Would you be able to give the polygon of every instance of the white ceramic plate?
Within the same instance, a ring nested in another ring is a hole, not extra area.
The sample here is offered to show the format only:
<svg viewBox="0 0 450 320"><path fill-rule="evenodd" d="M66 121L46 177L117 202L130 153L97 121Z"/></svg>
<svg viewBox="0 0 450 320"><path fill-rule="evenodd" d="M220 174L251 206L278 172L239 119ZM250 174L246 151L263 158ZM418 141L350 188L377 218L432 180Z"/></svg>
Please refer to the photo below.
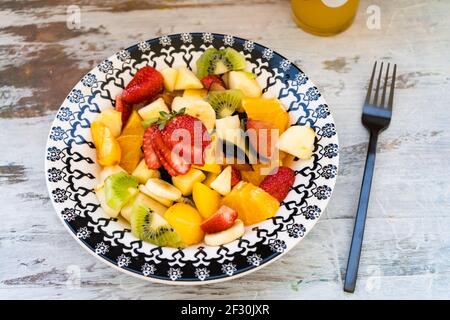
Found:
<svg viewBox="0 0 450 320"><path fill-rule="evenodd" d="M61 105L51 128L46 149L46 169L48 190L55 209L65 225L80 244L99 259L123 271L142 278L159 282L175 284L197 284L227 280L252 272L278 258L296 245L314 226L329 201L337 176L339 152L338 140L333 119L325 101L318 90L304 73L289 61L272 50L251 41L227 35L204 33L183 33L152 39L122 50L102 62L79 81ZM97 162L89 128L91 123L102 109L110 107L115 97L131 79L137 69L147 65L160 69L169 66L187 66L195 70L195 62L204 50L212 46L217 48L232 47L246 56L249 69L257 75L257 80L264 89L264 95L279 98L289 111L291 124L307 124L314 129L318 137L312 159L308 161L294 161L290 164L296 175L294 186L282 203L275 217L248 228L245 235L240 239L220 247L211 247L201 244L182 249L159 247L141 241L134 237L124 224L107 216L100 207L93 190L100 167Z"/></svg>

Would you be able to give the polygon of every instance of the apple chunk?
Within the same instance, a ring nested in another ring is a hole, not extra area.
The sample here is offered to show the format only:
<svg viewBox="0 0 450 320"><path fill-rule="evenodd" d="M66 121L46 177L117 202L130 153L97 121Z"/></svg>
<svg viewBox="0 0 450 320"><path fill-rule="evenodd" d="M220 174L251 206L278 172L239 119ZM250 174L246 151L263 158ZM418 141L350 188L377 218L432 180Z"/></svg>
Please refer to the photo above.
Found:
<svg viewBox="0 0 450 320"><path fill-rule="evenodd" d="M218 192L222 195L227 195L231 190L232 166L227 166L216 178L215 180L211 182L210 187Z"/></svg>
<svg viewBox="0 0 450 320"><path fill-rule="evenodd" d="M262 90L258 82L253 78L247 72L239 71L230 71L227 78L228 85L230 89L237 89L241 90L244 96L252 98L257 98L261 96Z"/></svg>
<svg viewBox="0 0 450 320"><path fill-rule="evenodd" d="M278 147L280 150L288 153L303 160L307 160L311 158L313 150L314 150L315 132L311 127L307 126L302 126L296 125L288 128L280 137L278 141Z"/></svg>

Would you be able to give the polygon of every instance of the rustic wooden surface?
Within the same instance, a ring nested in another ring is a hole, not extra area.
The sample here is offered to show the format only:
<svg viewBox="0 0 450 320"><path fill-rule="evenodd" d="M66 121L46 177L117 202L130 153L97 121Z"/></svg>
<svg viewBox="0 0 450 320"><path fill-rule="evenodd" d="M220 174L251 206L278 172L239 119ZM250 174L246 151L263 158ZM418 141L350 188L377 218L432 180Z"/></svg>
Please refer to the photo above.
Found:
<svg viewBox="0 0 450 320"><path fill-rule="evenodd" d="M450 132L448 128L450 117L450 64L448 52L450 45L450 3L446 1L362 1L355 23L349 30L335 37L321 38L304 33L291 21L289 1L271 1L114 1L54 1L0 1L0 214L0 298L143 299L243 298L304 299L450 298ZM206 31L232 34L257 41L278 51L299 65L321 89L331 108L339 131L341 148L341 169L336 188L326 212L306 239L279 261L246 277L228 282L200 287L176 287L152 284L126 275L107 266L90 255L75 242L60 222L49 201L44 179L44 148L51 121L64 97L81 76L107 56L138 41L166 34L189 31ZM373 60L397 62L399 72L393 118L390 128L381 136L356 294L344 294L342 287L365 157L368 134L360 123L361 106ZM77 3L81 9L81 30L69 30L66 26L66 8ZM372 4L381 6L381 30L370 30L366 27L367 7Z"/></svg>

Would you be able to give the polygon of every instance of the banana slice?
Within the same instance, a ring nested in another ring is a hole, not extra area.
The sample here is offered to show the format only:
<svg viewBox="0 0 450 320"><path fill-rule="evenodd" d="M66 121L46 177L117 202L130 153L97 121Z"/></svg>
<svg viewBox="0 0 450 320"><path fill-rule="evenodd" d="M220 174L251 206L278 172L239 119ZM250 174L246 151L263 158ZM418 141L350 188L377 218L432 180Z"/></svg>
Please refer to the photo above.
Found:
<svg viewBox="0 0 450 320"><path fill-rule="evenodd" d="M160 197L151 192L146 186L141 184L139 187L140 192L155 200L166 207L170 207L173 203L173 201L165 198Z"/></svg>
<svg viewBox="0 0 450 320"><path fill-rule="evenodd" d="M178 111L183 108L185 108L185 113L194 117L200 120L204 124L208 131L210 131L214 128L216 119L216 114L214 110L211 105L207 102L199 99L190 99L183 97L175 97L172 103L171 107L173 111Z"/></svg>
<svg viewBox="0 0 450 320"><path fill-rule="evenodd" d="M239 238L244 234L245 230L243 222L241 220L237 219L232 227L223 231L211 234L206 234L204 238L205 245L213 246L219 246L233 241Z"/></svg>
<svg viewBox="0 0 450 320"><path fill-rule="evenodd" d="M171 184L161 179L155 178L151 178L146 182L145 186L150 192L162 198L174 201L180 199L182 195L181 191Z"/></svg>

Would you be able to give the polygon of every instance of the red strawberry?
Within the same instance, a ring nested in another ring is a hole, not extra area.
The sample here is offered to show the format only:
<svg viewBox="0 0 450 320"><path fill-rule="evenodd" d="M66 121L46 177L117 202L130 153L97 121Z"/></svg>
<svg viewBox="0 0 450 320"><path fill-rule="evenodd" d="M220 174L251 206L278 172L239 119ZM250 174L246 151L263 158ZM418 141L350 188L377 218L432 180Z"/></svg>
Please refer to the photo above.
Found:
<svg viewBox="0 0 450 320"><path fill-rule="evenodd" d="M254 149L261 155L265 157L270 158L272 154L272 146L276 145L276 141L272 141L271 130L277 130L277 128L272 124L268 122L259 120L247 119L246 124L249 136L249 140Z"/></svg>
<svg viewBox="0 0 450 320"><path fill-rule="evenodd" d="M179 148L176 153L180 154L187 162L198 165L204 165L204 151L211 141L211 139L206 128L201 121L194 117L184 114L180 115L177 115L168 121L163 130L163 138L171 148L175 147ZM188 150L190 154L185 154L184 150ZM188 145L189 141L191 145Z"/></svg>
<svg viewBox="0 0 450 320"><path fill-rule="evenodd" d="M163 139L162 134L160 130L156 130L154 136L153 143L153 147L157 153L160 161L164 167L169 173L172 176L181 175L186 173L190 170L191 165L185 161L182 157L171 151L170 147L168 147Z"/></svg>
<svg viewBox="0 0 450 320"><path fill-rule="evenodd" d="M135 104L141 102L145 100L150 100L154 98L158 94L162 91L163 87L163 78L160 72L153 68L154 67L146 66L137 71L133 78L126 87L122 95L124 101L130 104Z"/></svg>
<svg viewBox="0 0 450 320"><path fill-rule="evenodd" d="M115 109L120 112L121 112L122 127L124 127L126 124L131 114L133 109L132 106L124 102L121 95L117 95L115 101Z"/></svg>
<svg viewBox="0 0 450 320"><path fill-rule="evenodd" d="M215 213L201 224L200 226L205 233L213 233L222 231L227 229L231 227L234 223L238 216L237 211L226 206L222 205L216 213Z"/></svg>
<svg viewBox="0 0 450 320"><path fill-rule="evenodd" d="M293 184L295 179L295 174L293 170L288 167L282 166L277 168L273 174L266 176L259 186L261 188L270 194L274 197L280 202L284 200Z"/></svg>
<svg viewBox="0 0 450 320"><path fill-rule="evenodd" d="M221 91L225 90L225 85L221 78L215 75L209 75L205 77L201 80L201 81L206 90L210 91Z"/></svg>
<svg viewBox="0 0 450 320"><path fill-rule="evenodd" d="M176 176L180 174L168 163L159 149L155 145L154 149L160 162L164 168L169 174L171 176ZM155 143L155 140L152 142Z"/></svg>
<svg viewBox="0 0 450 320"><path fill-rule="evenodd" d="M234 167L232 165L231 185L232 187L236 185L241 179L241 175L239 171Z"/></svg>
<svg viewBox="0 0 450 320"><path fill-rule="evenodd" d="M161 167L161 163L160 162L157 154L153 147L152 142L154 139L155 132L160 129L158 129L157 125L153 125L146 129L146 130L143 137L143 150L145 161L146 164L149 169L157 169Z"/></svg>

